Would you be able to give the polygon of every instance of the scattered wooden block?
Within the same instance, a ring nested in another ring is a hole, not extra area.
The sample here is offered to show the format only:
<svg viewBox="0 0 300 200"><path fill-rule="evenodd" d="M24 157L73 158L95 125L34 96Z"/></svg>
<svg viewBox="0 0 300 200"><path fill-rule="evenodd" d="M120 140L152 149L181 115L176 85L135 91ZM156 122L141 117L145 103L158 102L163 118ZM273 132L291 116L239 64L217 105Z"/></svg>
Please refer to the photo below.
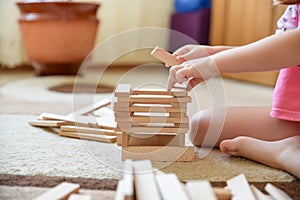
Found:
<svg viewBox="0 0 300 200"><path fill-rule="evenodd" d="M59 135L62 136L74 138L90 140L95 141L110 143L112 143L116 142L117 136L98 135L94 134L82 133L75 132L71 132L59 131Z"/></svg>
<svg viewBox="0 0 300 200"><path fill-rule="evenodd" d="M70 200L91 200L92 199L90 195L78 194L71 194L69 198L67 199Z"/></svg>
<svg viewBox="0 0 300 200"><path fill-rule="evenodd" d="M157 46L158 47L156 47L151 51L151 55L155 57L166 64L168 66L180 65L180 64L177 60L172 54L165 50Z"/></svg>
<svg viewBox="0 0 300 200"><path fill-rule="evenodd" d="M153 161L175 161L180 162L193 161L195 160L195 156L194 147L188 147L168 146L125 146L127 147L122 147L122 160L130 159L135 160L143 160L145 159Z"/></svg>
<svg viewBox="0 0 300 200"><path fill-rule="evenodd" d="M67 115L68 117L72 116L71 117L75 115L85 115L90 113L93 112L93 111L105 106L109 105L111 102L111 100L109 99L105 99L98 101L94 103L81 108Z"/></svg>
<svg viewBox="0 0 300 200"><path fill-rule="evenodd" d="M185 191L184 190L182 185L175 174L161 174L154 177L156 177L156 181L159 188L160 193L162 197L162 199L167 200L172 200L176 199L185 200L189 200L189 198Z"/></svg>
<svg viewBox="0 0 300 200"><path fill-rule="evenodd" d="M213 190L215 194L216 195L218 200L230 200L232 199L232 195L230 190L224 188L214 187L213 186Z"/></svg>
<svg viewBox="0 0 300 200"><path fill-rule="evenodd" d="M75 132L84 133L97 134L104 135L115 136L117 135L115 131L113 130L104 129L96 128L83 127L73 126L61 126L60 129L61 131L66 132Z"/></svg>
<svg viewBox="0 0 300 200"><path fill-rule="evenodd" d="M124 171L123 175L124 185L123 192L126 200L134 200L134 185L133 168L133 164L132 160L125 160L124 165Z"/></svg>
<svg viewBox="0 0 300 200"><path fill-rule="evenodd" d="M135 178L135 187L136 195L137 199L146 200L159 200L161 199L159 193L158 189L157 189L154 176L151 162L148 160L144 160L140 161L136 161L133 165Z"/></svg>
<svg viewBox="0 0 300 200"><path fill-rule="evenodd" d="M241 174L227 181L227 184L235 200L256 200L255 196L254 195L244 174Z"/></svg>
<svg viewBox="0 0 300 200"><path fill-rule="evenodd" d="M69 196L73 193L78 193L79 189L80 189L80 185L78 184L76 184L65 182L62 183L50 189L46 192L44 193L40 196L34 199L37 200L46 200L53 199L64 200L68 199Z"/></svg>
<svg viewBox="0 0 300 200"><path fill-rule="evenodd" d="M253 192L257 200L275 200L269 195L267 195L262 192L257 188L253 185L251 185L252 192Z"/></svg>
<svg viewBox="0 0 300 200"><path fill-rule="evenodd" d="M280 189L269 183L267 183L266 187L265 185L265 190L276 200L292 200L292 198L283 191Z"/></svg>
<svg viewBox="0 0 300 200"><path fill-rule="evenodd" d="M59 127L63 125L65 125L68 123L64 121L54 120L32 120L34 121L29 121L29 124L33 126L44 127Z"/></svg>
<svg viewBox="0 0 300 200"><path fill-rule="evenodd" d="M200 181L188 181L186 184L186 188L188 192L188 193L192 200L204 199L207 200L218 200L210 183L208 182L210 181L204 181L198 180Z"/></svg>

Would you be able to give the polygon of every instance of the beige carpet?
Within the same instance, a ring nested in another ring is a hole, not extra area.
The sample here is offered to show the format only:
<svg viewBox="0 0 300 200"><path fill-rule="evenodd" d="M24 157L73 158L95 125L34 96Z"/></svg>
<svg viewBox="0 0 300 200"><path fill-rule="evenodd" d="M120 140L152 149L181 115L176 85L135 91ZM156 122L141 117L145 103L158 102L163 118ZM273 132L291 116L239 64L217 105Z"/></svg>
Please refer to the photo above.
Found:
<svg viewBox="0 0 300 200"><path fill-rule="evenodd" d="M120 178L122 166L120 155L120 148L115 145L60 137L49 129L43 129L29 126L28 121L35 118L42 112L50 112L60 114L65 114L72 111L74 98L73 94L60 93L48 90L49 87L74 81L74 77L53 76L49 77L36 77L29 73L20 73L14 74L1 74L0 101L0 143L1 147L0 160L0 174L38 175L95 178L101 179L106 178ZM225 181L240 173L244 173L250 181L291 181L296 178L286 173L243 158L229 156L222 153L217 149L213 149L204 159L198 159L194 162L184 163L154 163L154 166L166 172L172 172L177 174L181 180L200 179L207 179L211 181ZM92 84L95 78L100 83L113 85L117 82L130 82L136 87L161 87L166 81L167 71L161 67L151 68L143 66L124 74L122 70L112 70L99 78L94 74L81 77L79 82ZM227 105L258 105L254 102L259 102L259 105L269 105L271 101L272 89L267 87L241 83L237 84L233 81L225 80L224 85L226 93ZM192 94L193 100L202 99L189 107L189 114L195 113L195 107L205 108L210 104L209 91L205 87L197 89L197 93ZM110 98L112 93L96 94L94 98ZM90 94L80 94L84 96Z"/></svg>

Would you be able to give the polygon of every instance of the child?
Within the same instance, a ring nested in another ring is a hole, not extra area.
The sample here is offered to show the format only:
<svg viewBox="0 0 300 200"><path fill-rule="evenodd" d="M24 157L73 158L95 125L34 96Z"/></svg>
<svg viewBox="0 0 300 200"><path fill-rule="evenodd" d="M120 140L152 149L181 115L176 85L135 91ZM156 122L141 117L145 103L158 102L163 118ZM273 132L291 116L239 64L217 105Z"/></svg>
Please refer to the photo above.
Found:
<svg viewBox="0 0 300 200"><path fill-rule="evenodd" d="M194 145L199 146L215 146L220 147L221 151L232 155L245 157L288 172L300 178L300 67L297 66L300 64L300 0L276 0L275 4L290 4L284 14L278 22L278 34L263 39L248 45L236 47L188 45L177 50L174 55L181 64L173 66L170 70L168 85L168 89L172 88L174 84L189 80L190 89L199 83L212 77L217 76L219 72L250 72L276 70L281 69L274 92L272 107L227 107L224 125L216 144L203 143L208 127L210 121L211 109L204 110L197 113L192 117L191 121L190 138ZM206 52L209 56L204 56L202 52Z"/></svg>

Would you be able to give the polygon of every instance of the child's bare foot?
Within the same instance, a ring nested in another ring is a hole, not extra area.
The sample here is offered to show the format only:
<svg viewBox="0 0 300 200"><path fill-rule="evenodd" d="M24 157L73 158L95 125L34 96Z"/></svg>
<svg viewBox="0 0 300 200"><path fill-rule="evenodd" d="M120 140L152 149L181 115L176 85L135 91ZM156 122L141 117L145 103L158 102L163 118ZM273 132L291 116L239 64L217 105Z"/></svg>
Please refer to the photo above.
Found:
<svg viewBox="0 0 300 200"><path fill-rule="evenodd" d="M300 134L299 136L295 136L284 139L277 141L265 141L243 136L237 137L233 139L221 141L220 148L223 152L236 156L242 156L255 161L274 167L280 169L284 170L300 178Z"/></svg>

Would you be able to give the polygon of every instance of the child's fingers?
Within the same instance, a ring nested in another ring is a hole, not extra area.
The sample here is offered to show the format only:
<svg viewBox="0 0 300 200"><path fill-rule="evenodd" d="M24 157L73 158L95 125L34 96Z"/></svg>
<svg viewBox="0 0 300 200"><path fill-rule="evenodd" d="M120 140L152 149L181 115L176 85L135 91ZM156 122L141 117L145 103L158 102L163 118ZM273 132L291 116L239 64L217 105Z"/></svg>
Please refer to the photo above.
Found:
<svg viewBox="0 0 300 200"><path fill-rule="evenodd" d="M176 76L176 72L184 67L180 65L176 65L172 67L171 67L169 71L168 84L168 86L167 87L169 91L175 84L176 82L177 84Z"/></svg>

